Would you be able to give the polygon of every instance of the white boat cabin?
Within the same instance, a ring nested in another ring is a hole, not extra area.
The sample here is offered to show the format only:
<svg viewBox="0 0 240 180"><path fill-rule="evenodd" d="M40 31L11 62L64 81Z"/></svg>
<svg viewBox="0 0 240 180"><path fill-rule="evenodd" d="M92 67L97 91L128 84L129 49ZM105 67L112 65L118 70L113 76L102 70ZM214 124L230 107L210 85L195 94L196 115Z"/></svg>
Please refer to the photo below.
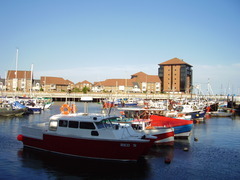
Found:
<svg viewBox="0 0 240 180"><path fill-rule="evenodd" d="M117 117L112 117L99 115L95 115L91 116L87 115L87 116L83 113L78 113L76 114L63 115L61 114L55 115L51 117L48 124L44 125L33 125L29 127L23 127L23 133L25 136L32 137L40 139L43 139L43 134L46 134L66 137L79 138L84 138L105 139L130 139L128 140L135 139L141 139L144 134L134 131L130 124L121 124L117 122Z"/></svg>

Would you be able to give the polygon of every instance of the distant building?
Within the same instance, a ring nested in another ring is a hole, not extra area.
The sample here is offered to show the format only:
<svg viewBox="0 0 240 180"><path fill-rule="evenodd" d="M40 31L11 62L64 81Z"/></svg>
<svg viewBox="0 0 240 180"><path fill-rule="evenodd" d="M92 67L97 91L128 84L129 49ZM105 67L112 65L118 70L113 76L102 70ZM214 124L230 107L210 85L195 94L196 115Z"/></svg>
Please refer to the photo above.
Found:
<svg viewBox="0 0 240 180"><path fill-rule="evenodd" d="M159 93L161 89L161 82L158 76L156 75L149 75L145 73L141 72L139 72L137 73L132 75L131 79L134 83L134 89L139 88L140 92L146 92L155 93Z"/></svg>
<svg viewBox="0 0 240 180"><path fill-rule="evenodd" d="M9 70L7 74L6 82L6 86L7 90L14 91L29 91L31 89L32 85L32 76L31 71L21 71Z"/></svg>
<svg viewBox="0 0 240 180"><path fill-rule="evenodd" d="M163 92L180 92L189 93L191 92L192 82L192 66L182 60L181 60L177 58L174 58L159 64L160 67L159 68L158 74L160 79L162 83L161 90Z"/></svg>
<svg viewBox="0 0 240 180"><path fill-rule="evenodd" d="M1 79L0 77L0 89L1 91L6 90L5 81L5 79Z"/></svg>
<svg viewBox="0 0 240 180"><path fill-rule="evenodd" d="M91 91L92 87L92 83L88 82L90 81L85 80L84 81L76 83L75 86L75 88L78 88L79 90L83 90L84 87L86 87L90 89Z"/></svg>
<svg viewBox="0 0 240 180"><path fill-rule="evenodd" d="M39 79L33 79L32 90L35 91L40 91L41 90L41 86L40 81Z"/></svg>
<svg viewBox="0 0 240 180"><path fill-rule="evenodd" d="M54 92L58 92L71 90L73 88L74 84L72 81L66 80L60 77L54 77L42 76L40 80L40 83L42 87L43 91L49 92L53 91Z"/></svg>
<svg viewBox="0 0 240 180"><path fill-rule="evenodd" d="M118 93L125 92L136 92L134 93L141 92L146 92L159 93L161 88L161 85L159 77L156 75L146 75L148 74L142 72L138 72L138 73L131 75L131 79L107 79L104 81L99 82L95 82L92 89L93 92L99 92L103 91L112 92L120 92Z"/></svg>

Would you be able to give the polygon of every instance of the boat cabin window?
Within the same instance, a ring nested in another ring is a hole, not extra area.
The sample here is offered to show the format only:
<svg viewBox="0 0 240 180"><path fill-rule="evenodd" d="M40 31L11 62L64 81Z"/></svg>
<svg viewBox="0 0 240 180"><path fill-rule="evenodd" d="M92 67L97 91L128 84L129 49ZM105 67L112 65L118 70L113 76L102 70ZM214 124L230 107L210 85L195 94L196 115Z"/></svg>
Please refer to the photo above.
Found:
<svg viewBox="0 0 240 180"><path fill-rule="evenodd" d="M110 123L112 122L107 119L104 120L100 121L101 122L96 122L96 124L98 128L99 129L104 128L108 128L113 127L112 123Z"/></svg>
<svg viewBox="0 0 240 180"><path fill-rule="evenodd" d="M175 110L180 112L184 109L183 108L182 106L177 106Z"/></svg>
<svg viewBox="0 0 240 180"><path fill-rule="evenodd" d="M49 123L49 130L52 131L56 131L57 130L58 122L57 120L51 120Z"/></svg>
<svg viewBox="0 0 240 180"><path fill-rule="evenodd" d="M67 127L68 125L68 121L66 120L59 120L59 127Z"/></svg>
<svg viewBox="0 0 240 180"><path fill-rule="evenodd" d="M78 128L79 126L79 122L77 121L69 121L69 123L68 127L71 128Z"/></svg>
<svg viewBox="0 0 240 180"><path fill-rule="evenodd" d="M83 129L95 129L95 127L93 123L89 122L80 122L80 128Z"/></svg>

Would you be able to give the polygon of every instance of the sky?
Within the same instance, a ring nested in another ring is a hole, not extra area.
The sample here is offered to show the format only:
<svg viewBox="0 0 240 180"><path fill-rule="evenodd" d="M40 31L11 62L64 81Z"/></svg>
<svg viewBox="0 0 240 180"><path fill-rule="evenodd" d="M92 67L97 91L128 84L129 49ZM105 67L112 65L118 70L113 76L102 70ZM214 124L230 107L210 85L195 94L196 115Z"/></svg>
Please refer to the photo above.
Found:
<svg viewBox="0 0 240 180"><path fill-rule="evenodd" d="M42 76L62 77L76 83L86 80L92 83L114 78L120 79L131 78L131 75L141 71L150 75L158 75L159 64L176 57L191 65L193 70L193 85L199 88L204 94L208 93L207 89L211 86L213 94L240 94L240 83L239 79L240 63L240 0L234 0L116 0L10 0L0 0L0 76L5 79L7 70L16 70L16 52L18 48L18 57L17 70L30 70L33 64L34 79L38 79Z"/></svg>

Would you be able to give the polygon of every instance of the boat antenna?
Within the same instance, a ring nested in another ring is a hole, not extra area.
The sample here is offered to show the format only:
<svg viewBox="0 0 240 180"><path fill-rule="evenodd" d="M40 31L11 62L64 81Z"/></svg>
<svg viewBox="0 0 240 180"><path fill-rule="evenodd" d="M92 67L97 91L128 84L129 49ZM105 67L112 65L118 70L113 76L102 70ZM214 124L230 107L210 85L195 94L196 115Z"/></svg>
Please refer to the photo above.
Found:
<svg viewBox="0 0 240 180"><path fill-rule="evenodd" d="M111 104L108 112L108 117L110 115L112 107L112 106Z"/></svg>

